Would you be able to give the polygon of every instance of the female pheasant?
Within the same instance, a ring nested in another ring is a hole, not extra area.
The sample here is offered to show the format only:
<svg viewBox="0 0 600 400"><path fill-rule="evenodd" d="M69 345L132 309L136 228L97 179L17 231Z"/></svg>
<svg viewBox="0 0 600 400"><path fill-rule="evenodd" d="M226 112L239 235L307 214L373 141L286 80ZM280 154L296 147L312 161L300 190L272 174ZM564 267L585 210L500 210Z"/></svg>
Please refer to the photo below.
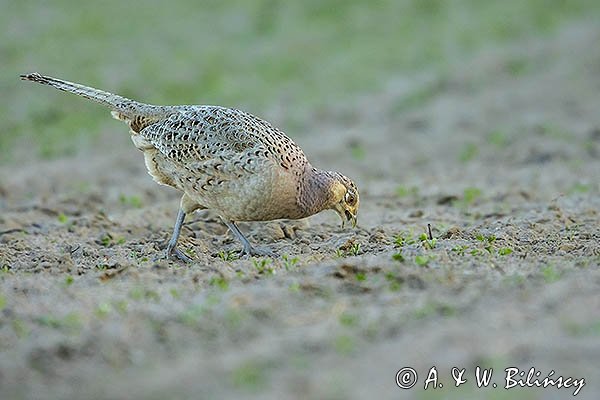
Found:
<svg viewBox="0 0 600 400"><path fill-rule="evenodd" d="M243 244L242 253L250 256L272 254L269 250L261 250L254 248L237 227L235 221L261 221L304 218L327 209L334 209L342 219L342 225L349 220L355 227L359 202L359 192L353 181L338 172L320 170L312 166L299 146L281 131L265 121L241 110L209 105L158 106L141 103L97 89L35 73L21 75L21 79L46 85L87 98L109 107L114 117L129 124L133 144L143 152L148 172L157 183L175 188L183 193L174 229L166 250L166 258L173 256L185 261L190 261L189 257L177 248L177 241L186 215L199 209L215 209L227 226Z"/></svg>

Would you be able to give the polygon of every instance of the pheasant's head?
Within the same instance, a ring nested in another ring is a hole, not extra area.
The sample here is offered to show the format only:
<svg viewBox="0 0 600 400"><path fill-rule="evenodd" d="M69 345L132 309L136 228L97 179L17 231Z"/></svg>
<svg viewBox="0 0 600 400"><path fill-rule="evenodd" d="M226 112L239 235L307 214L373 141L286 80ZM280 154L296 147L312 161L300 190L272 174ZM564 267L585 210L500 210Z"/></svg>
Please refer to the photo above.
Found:
<svg viewBox="0 0 600 400"><path fill-rule="evenodd" d="M357 215L360 202L358 189L352 180L343 175L336 172L330 172L334 179L330 187L330 208L336 211L342 220L342 227L344 227L347 220L352 223L352 227L355 227L357 222Z"/></svg>

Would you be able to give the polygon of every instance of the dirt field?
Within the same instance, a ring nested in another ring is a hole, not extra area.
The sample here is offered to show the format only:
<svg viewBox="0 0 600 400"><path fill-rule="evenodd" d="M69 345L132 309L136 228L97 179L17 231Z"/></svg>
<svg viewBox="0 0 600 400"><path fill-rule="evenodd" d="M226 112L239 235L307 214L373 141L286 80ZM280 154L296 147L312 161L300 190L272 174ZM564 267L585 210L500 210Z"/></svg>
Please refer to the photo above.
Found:
<svg viewBox="0 0 600 400"><path fill-rule="evenodd" d="M198 260L191 265L153 260L168 241L178 206L178 193L155 185L144 169L142 155L132 146L125 127L116 122L92 150L56 160L20 163L18 159L0 168L0 399L51 398L163 399L168 398L270 398L274 399L429 398L559 399L572 397L575 388L504 388L505 367L536 368L538 379L561 376L586 380L577 398L597 398L600 393L600 62L598 23L563 27L556 35L484 51L452 68L443 76L428 73L392 78L384 91L349 101L315 118L306 134L295 137L315 166L342 171L355 179L362 193L358 229L341 229L335 213L323 213L304 221L241 224L252 241L280 253L279 259L233 259L238 244L212 212L197 213L183 227L181 243ZM418 384L404 391L395 384L396 371L411 366L419 373ZM475 367L494 368L495 388L476 388ZM62 95L24 82L22 90L49 103ZM436 365L443 388L423 390L424 381L431 367ZM451 378L451 367L466 368L467 383L456 389ZM431 223L434 241L422 236Z"/></svg>

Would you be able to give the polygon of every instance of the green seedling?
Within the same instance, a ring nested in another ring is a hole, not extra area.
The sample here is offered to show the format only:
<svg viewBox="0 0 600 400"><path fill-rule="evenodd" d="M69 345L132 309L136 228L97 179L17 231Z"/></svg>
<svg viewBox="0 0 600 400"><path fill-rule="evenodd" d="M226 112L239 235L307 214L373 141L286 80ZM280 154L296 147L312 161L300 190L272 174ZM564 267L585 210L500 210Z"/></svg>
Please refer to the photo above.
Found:
<svg viewBox="0 0 600 400"><path fill-rule="evenodd" d="M290 256L286 254L282 256L283 263L286 270L290 270L299 262L299 258L297 257L290 257Z"/></svg>
<svg viewBox="0 0 600 400"><path fill-rule="evenodd" d="M235 331L239 330L246 316L243 312L236 308L229 308L225 313L224 318L225 324L227 331Z"/></svg>
<svg viewBox="0 0 600 400"><path fill-rule="evenodd" d="M426 303L423 307L414 311L414 316L418 319L422 319L433 315L450 316L455 315L457 311L456 308L450 305L431 301Z"/></svg>
<svg viewBox="0 0 600 400"><path fill-rule="evenodd" d="M464 256L465 252L468 248L468 246L466 245L459 245L452 248L451 251L456 253L456 254L460 256Z"/></svg>
<svg viewBox="0 0 600 400"><path fill-rule="evenodd" d="M482 193L483 192L479 189L474 187L469 187L464 189L463 194L463 202L465 206L473 204L477 199L481 197Z"/></svg>
<svg viewBox="0 0 600 400"><path fill-rule="evenodd" d="M409 233L402 232L394 236L393 240L394 246L401 249L402 248L406 245L411 245L416 243L416 239Z"/></svg>
<svg viewBox="0 0 600 400"><path fill-rule="evenodd" d="M16 318L12 320L12 328L18 338L28 337L30 330L23 320Z"/></svg>
<svg viewBox="0 0 600 400"><path fill-rule="evenodd" d="M473 143L467 143L463 148L460 153L459 156L459 161L463 163L466 163L470 161L476 157L479 151L477 146Z"/></svg>
<svg viewBox="0 0 600 400"><path fill-rule="evenodd" d="M213 276L209 281L209 285L218 287L220 289L224 291L228 290L229 285L228 281L223 277L219 276Z"/></svg>
<svg viewBox="0 0 600 400"><path fill-rule="evenodd" d="M159 302L161 298L160 297L159 293L157 291L149 289L146 289L144 295L145 298L149 300L151 300L155 302Z"/></svg>
<svg viewBox="0 0 600 400"><path fill-rule="evenodd" d="M500 256L504 256L509 255L513 253L513 251L511 248L507 247L503 247L499 249L498 248L498 253Z"/></svg>
<svg viewBox="0 0 600 400"><path fill-rule="evenodd" d="M476 239L482 242L494 243L496 240L496 235L492 235L484 236L480 234L476 236Z"/></svg>
<svg viewBox="0 0 600 400"><path fill-rule="evenodd" d="M428 265L433 258L432 256L422 255L418 255L416 256L415 257L415 263L419 266L424 266L422 267L428 266Z"/></svg>
<svg viewBox="0 0 600 400"><path fill-rule="evenodd" d="M184 250L187 255L191 258L193 259L197 258L197 255L194 249L190 248L188 248Z"/></svg>
<svg viewBox="0 0 600 400"><path fill-rule="evenodd" d="M553 266L549 265L542 269L542 274L544 279L547 283L551 283L555 282L559 280L561 276L561 273L554 268Z"/></svg>
<svg viewBox="0 0 600 400"><path fill-rule="evenodd" d="M564 325L564 329L570 334L574 336L600 336L600 319L595 321L587 321L583 324L579 324L574 322L566 322Z"/></svg>
<svg viewBox="0 0 600 400"><path fill-rule="evenodd" d="M446 87L446 82L442 79L438 79L422 85L398 99L391 107L394 114L398 114L423 105L427 103L442 91Z"/></svg>
<svg viewBox="0 0 600 400"><path fill-rule="evenodd" d="M275 275L275 269L274 271L273 267L269 267L272 261L270 258L262 258L259 260L254 259L253 262L254 268L260 273L267 273L271 275Z"/></svg>
<svg viewBox="0 0 600 400"><path fill-rule="evenodd" d="M422 245L427 249L431 249L435 248L437 243L437 239L435 238L429 239L428 235L426 233L422 233L419 237L419 241L420 240Z"/></svg>
<svg viewBox="0 0 600 400"><path fill-rule="evenodd" d="M478 256L482 254L481 250L477 249L474 249L470 250L469 254L472 256Z"/></svg>
<svg viewBox="0 0 600 400"><path fill-rule="evenodd" d="M527 59L523 58L513 58L506 61L505 66L506 70L510 75L515 76L519 76L524 74L530 70L530 63Z"/></svg>
<svg viewBox="0 0 600 400"><path fill-rule="evenodd" d="M406 243L406 239L405 238L402 234L399 234L395 236L393 242L395 246L396 247L401 249L402 248L403 248Z"/></svg>
<svg viewBox="0 0 600 400"><path fill-rule="evenodd" d="M289 285L289 290L296 293L300 291L300 284L297 282L295 282Z"/></svg>
<svg viewBox="0 0 600 400"><path fill-rule="evenodd" d="M493 244L496 240L496 239L495 235L484 236L483 234L478 234L474 237L482 243L484 248L488 253L492 254L493 252Z"/></svg>
<svg viewBox="0 0 600 400"><path fill-rule="evenodd" d="M155 291L150 289L146 289L142 287L135 287L129 291L129 296L134 300L140 301L145 299L148 300L152 300L156 302L160 302L160 295Z"/></svg>
<svg viewBox="0 0 600 400"><path fill-rule="evenodd" d="M401 262L403 263L405 260L405 258L401 252L399 252L392 255L392 259L396 261Z"/></svg>
<svg viewBox="0 0 600 400"><path fill-rule="evenodd" d="M96 316L102 319L106 318L111 311L112 311L112 307L109 303L103 302L96 307L95 314Z"/></svg>
<svg viewBox="0 0 600 400"><path fill-rule="evenodd" d="M101 237L100 242L102 246L107 247L112 243L112 237L110 234L106 234Z"/></svg>
<svg viewBox="0 0 600 400"><path fill-rule="evenodd" d="M207 311L205 306L198 304L194 304L185 309L179 316L179 320L184 324L190 326L196 326L199 320L202 316Z"/></svg>
<svg viewBox="0 0 600 400"><path fill-rule="evenodd" d="M347 335L340 335L334 339L334 347L336 352L342 355L348 355L352 354L355 350L356 345L355 340L351 337Z"/></svg>
<svg viewBox="0 0 600 400"><path fill-rule="evenodd" d="M388 272L385 276L386 279L389 283L389 289L392 291L396 291L400 290L402 281L392 273Z"/></svg>
<svg viewBox="0 0 600 400"><path fill-rule="evenodd" d="M493 243L497 240L496 239L495 235L492 235L486 236L480 233L475 235L476 240L480 241L481 242Z"/></svg>
<svg viewBox="0 0 600 400"><path fill-rule="evenodd" d="M246 362L233 370L231 374L231 378L233 385L239 389L241 389L253 392L258 392L264 388L267 384L266 369L261 363L249 361L251 362Z"/></svg>
<svg viewBox="0 0 600 400"><path fill-rule="evenodd" d="M119 201L124 205L129 206L135 208L141 208L143 205L142 201L139 197L134 195L132 196L127 196L123 194L122 193L119 197Z"/></svg>
<svg viewBox="0 0 600 400"><path fill-rule="evenodd" d="M144 292L143 288L139 287L135 287L129 291L129 296L134 300L142 300L144 297Z"/></svg>
<svg viewBox="0 0 600 400"><path fill-rule="evenodd" d="M361 247L360 243L354 243L349 250L349 253L354 256L356 256L360 253Z"/></svg>
<svg viewBox="0 0 600 400"><path fill-rule="evenodd" d="M542 124L538 126L538 130L539 134L555 139L564 140L568 140L572 139L573 135L572 133L561 127L551 123L545 123L547 124Z"/></svg>
<svg viewBox="0 0 600 400"><path fill-rule="evenodd" d="M590 191L592 186L588 184L576 183L569 189L568 193L571 194L586 193Z"/></svg>
<svg viewBox="0 0 600 400"><path fill-rule="evenodd" d="M418 187L414 186L409 187L403 186L399 186L396 190L396 195L401 198L409 196L418 196L418 191L419 193Z"/></svg>
<svg viewBox="0 0 600 400"><path fill-rule="evenodd" d="M364 160L366 156L366 151L363 145L357 142L350 144L350 149L352 157L357 160Z"/></svg>
<svg viewBox="0 0 600 400"><path fill-rule="evenodd" d="M503 132L499 130L494 130L496 131L492 131L488 136L488 139L489 143L500 148L503 148L507 147L509 142L507 136Z"/></svg>
<svg viewBox="0 0 600 400"><path fill-rule="evenodd" d="M339 258L351 256L357 256L360 252L361 251L361 247L360 243L353 243L349 248L345 249L345 250L340 248L336 250L335 258Z"/></svg>
<svg viewBox="0 0 600 400"><path fill-rule="evenodd" d="M117 300L114 305L116 310L119 314L124 315L127 313L128 305L127 301L125 300Z"/></svg>
<svg viewBox="0 0 600 400"><path fill-rule="evenodd" d="M52 315L43 315L35 318L36 322L42 325L50 327L56 329L70 332L74 333L80 330L82 326L81 320L79 315L74 312L66 314L63 318L56 317Z"/></svg>
<svg viewBox="0 0 600 400"><path fill-rule="evenodd" d="M222 260L227 262L237 260L239 257L237 252L232 250L228 251L221 250L218 254L219 258L223 259Z"/></svg>
<svg viewBox="0 0 600 400"><path fill-rule="evenodd" d="M115 245L116 244L120 245L125 244L126 240L123 236L117 238L113 237L110 233L105 233L99 240L100 244L104 247L111 247Z"/></svg>
<svg viewBox="0 0 600 400"><path fill-rule="evenodd" d="M67 223L69 219L68 218L63 212L59 213L57 218L60 224L66 224Z"/></svg>
<svg viewBox="0 0 600 400"><path fill-rule="evenodd" d="M339 317L339 321L341 325L345 326L350 327L356 326L358 322L358 317L355 315L347 313L342 313Z"/></svg>

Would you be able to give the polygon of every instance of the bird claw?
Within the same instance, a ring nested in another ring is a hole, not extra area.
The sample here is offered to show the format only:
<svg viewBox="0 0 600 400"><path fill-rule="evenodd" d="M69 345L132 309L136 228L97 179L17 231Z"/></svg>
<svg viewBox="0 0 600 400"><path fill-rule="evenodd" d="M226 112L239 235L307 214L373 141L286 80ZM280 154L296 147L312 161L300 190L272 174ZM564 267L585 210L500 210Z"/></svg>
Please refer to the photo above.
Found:
<svg viewBox="0 0 600 400"><path fill-rule="evenodd" d="M167 259L176 258L183 262L188 263L193 262L193 259L188 256L176 247L171 250L171 251L166 253L166 257Z"/></svg>
<svg viewBox="0 0 600 400"><path fill-rule="evenodd" d="M152 261L158 261L162 259L170 260L177 259L186 263L193 262L193 259L188 256L174 245L169 244L165 252L161 255L157 255Z"/></svg>
<svg viewBox="0 0 600 400"><path fill-rule="evenodd" d="M252 246L247 246L242 249L239 254L240 257L266 257L277 258L278 256L277 254L267 249L258 249Z"/></svg>

